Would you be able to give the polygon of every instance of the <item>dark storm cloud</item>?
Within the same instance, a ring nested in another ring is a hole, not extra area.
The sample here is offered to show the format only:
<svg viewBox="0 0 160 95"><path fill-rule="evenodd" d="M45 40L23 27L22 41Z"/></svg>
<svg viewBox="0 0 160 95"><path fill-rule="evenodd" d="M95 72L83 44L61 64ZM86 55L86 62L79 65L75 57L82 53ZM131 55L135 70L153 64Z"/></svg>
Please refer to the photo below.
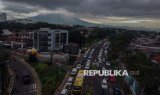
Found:
<svg viewBox="0 0 160 95"><path fill-rule="evenodd" d="M83 14L88 14L104 16L118 16L135 17L154 17L159 18L160 16L160 0L3 0L1 1L8 2L16 2L22 4L28 4L34 6L40 6L47 9L52 10L56 9L57 8L62 8L74 13ZM26 12L31 11L26 9L22 10L23 9L16 10L17 6L15 9L15 10L13 9L9 6L5 7L9 10L17 11Z"/></svg>

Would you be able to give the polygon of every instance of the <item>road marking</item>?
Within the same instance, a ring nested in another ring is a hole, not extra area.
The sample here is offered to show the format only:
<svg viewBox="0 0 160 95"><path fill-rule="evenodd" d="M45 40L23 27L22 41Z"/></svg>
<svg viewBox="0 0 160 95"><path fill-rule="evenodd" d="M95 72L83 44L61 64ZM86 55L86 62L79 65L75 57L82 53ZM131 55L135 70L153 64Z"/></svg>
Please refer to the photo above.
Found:
<svg viewBox="0 0 160 95"><path fill-rule="evenodd" d="M35 90L37 88L36 84L32 84L24 86L27 91Z"/></svg>
<svg viewBox="0 0 160 95"><path fill-rule="evenodd" d="M23 92L26 93L36 92L38 90L33 90L29 91Z"/></svg>

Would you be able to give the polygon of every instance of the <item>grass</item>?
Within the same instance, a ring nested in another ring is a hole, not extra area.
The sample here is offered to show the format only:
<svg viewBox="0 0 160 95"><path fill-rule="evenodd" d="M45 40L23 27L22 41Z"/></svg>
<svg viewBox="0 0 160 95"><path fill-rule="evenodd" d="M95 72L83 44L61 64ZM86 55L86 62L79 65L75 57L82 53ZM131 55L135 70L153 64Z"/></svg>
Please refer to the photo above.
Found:
<svg viewBox="0 0 160 95"><path fill-rule="evenodd" d="M65 75L65 71L56 66L52 65L45 64L41 63L36 63L38 64L34 64L33 66L37 72L38 72L42 87L42 94L45 95L53 95L54 91L55 91L59 84L63 79Z"/></svg>

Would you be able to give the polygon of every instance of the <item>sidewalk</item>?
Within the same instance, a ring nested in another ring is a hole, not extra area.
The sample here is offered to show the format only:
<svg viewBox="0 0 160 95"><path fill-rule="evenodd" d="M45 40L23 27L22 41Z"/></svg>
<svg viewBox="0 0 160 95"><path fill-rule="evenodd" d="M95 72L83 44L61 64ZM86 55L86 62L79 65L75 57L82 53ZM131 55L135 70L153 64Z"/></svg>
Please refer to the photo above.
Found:
<svg viewBox="0 0 160 95"><path fill-rule="evenodd" d="M9 79L8 83L9 83L7 87L8 87L5 93L5 94L10 95L11 95L13 88L13 87L15 84L15 77L16 79L14 71L12 70L10 66L7 66L7 68L9 75Z"/></svg>

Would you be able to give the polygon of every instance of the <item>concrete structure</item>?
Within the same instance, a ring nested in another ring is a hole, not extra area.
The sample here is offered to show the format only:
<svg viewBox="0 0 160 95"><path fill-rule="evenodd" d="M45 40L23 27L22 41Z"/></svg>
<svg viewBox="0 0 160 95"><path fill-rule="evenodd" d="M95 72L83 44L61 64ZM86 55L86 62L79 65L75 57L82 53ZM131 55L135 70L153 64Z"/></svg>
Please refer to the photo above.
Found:
<svg viewBox="0 0 160 95"><path fill-rule="evenodd" d="M32 36L33 33L31 32L22 31L20 32L15 32L9 37L11 46L11 48L19 49L23 49L28 47L32 47L32 42L33 44L32 39L33 39Z"/></svg>
<svg viewBox="0 0 160 95"><path fill-rule="evenodd" d="M17 49L21 49L29 47L30 47L34 46L31 44L33 44L32 40L33 42L32 38L33 40L32 36L32 32L26 31L12 32L10 32L10 31L6 29L1 31L3 32L0 36L0 41L2 45Z"/></svg>
<svg viewBox="0 0 160 95"><path fill-rule="evenodd" d="M0 13L0 22L6 21L7 19L7 14L5 13Z"/></svg>
<svg viewBox="0 0 160 95"><path fill-rule="evenodd" d="M40 30L34 32L33 42L34 48L35 48L39 51L45 52L48 51L58 50L63 49L63 45L68 44L68 32L67 30L53 29L46 28L43 28L39 29Z"/></svg>
<svg viewBox="0 0 160 95"><path fill-rule="evenodd" d="M8 39L13 33L10 31L6 29L4 29L3 31L2 29L2 34L0 36L0 41L4 42L5 40L5 42L9 40Z"/></svg>

